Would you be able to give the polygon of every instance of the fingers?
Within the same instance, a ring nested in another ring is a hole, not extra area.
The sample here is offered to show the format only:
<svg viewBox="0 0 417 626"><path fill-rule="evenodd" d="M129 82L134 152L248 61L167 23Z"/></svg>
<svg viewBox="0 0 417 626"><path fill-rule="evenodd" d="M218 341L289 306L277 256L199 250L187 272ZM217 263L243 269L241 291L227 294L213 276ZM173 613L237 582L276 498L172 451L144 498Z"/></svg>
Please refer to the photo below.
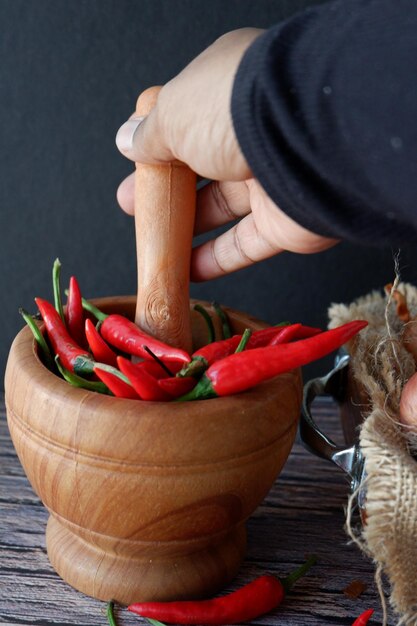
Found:
<svg viewBox="0 0 417 626"><path fill-rule="evenodd" d="M214 239L197 247L193 250L191 266L191 280L200 281L216 278L251 265L256 262L266 259L283 251L278 245L267 241L257 227L252 212L225 233Z"/></svg>
<svg viewBox="0 0 417 626"><path fill-rule="evenodd" d="M122 182L119 186L117 192L117 200L121 208L129 215L134 215L134 198L135 176L134 172L125 179Z"/></svg>
<svg viewBox="0 0 417 626"><path fill-rule="evenodd" d="M197 196L195 234L200 234L211 230L250 213L249 191L246 182L223 182L213 181L198 191ZM134 172L122 181L117 191L117 200L121 208L129 215L134 215L134 192L135 178Z"/></svg>
<svg viewBox="0 0 417 626"><path fill-rule="evenodd" d="M248 214L251 210L250 205L249 191L245 182L225 182L213 181L198 191L197 196L195 227L195 235L204 233L232 221L240 218Z"/></svg>
<svg viewBox="0 0 417 626"><path fill-rule="evenodd" d="M159 109L157 103L148 116L144 117L133 116L119 128L116 137L116 145L123 155L133 161L137 162L153 164L161 162L168 162L176 159L168 147L165 140L166 135L161 127Z"/></svg>

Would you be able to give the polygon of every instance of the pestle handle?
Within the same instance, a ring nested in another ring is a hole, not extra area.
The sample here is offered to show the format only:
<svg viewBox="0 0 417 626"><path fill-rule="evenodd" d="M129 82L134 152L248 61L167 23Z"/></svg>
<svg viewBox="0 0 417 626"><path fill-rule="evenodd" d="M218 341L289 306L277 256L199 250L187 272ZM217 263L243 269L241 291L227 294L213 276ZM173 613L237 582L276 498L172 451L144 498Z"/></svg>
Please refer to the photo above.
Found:
<svg viewBox="0 0 417 626"><path fill-rule="evenodd" d="M154 165L136 163L135 184L135 220L137 259L137 275L138 283L135 322L144 330L164 342L192 353L192 349L189 289L190 264L195 213L196 191L196 175L184 164L178 161L169 163ZM161 87L150 87L139 96L136 108L136 115L147 116L156 102Z"/></svg>

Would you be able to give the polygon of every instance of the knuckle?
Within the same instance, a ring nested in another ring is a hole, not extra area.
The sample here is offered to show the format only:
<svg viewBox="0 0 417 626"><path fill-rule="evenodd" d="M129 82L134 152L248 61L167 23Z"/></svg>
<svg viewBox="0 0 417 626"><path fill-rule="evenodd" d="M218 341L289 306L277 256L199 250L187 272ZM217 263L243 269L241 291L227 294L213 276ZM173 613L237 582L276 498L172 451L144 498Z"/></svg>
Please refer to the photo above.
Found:
<svg viewBox="0 0 417 626"><path fill-rule="evenodd" d="M223 192L219 181L213 181L210 186L211 192L215 205L219 208L221 213L227 218L232 220L237 218L238 216L232 209L227 200Z"/></svg>

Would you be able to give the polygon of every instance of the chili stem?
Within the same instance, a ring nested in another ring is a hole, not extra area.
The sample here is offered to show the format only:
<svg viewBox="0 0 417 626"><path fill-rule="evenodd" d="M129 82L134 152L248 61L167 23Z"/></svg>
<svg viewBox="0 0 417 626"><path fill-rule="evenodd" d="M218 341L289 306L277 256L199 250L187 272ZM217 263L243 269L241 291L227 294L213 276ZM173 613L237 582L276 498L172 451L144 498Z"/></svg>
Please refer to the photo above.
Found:
<svg viewBox="0 0 417 626"><path fill-rule="evenodd" d="M94 305L82 296L82 301L83 309L87 311L93 315L99 322L103 322L108 316L108 314L106 314L99 309ZM68 290L65 290L65 294L68 295Z"/></svg>
<svg viewBox="0 0 417 626"><path fill-rule="evenodd" d="M317 555L311 555L302 565L283 579L280 580L284 588L286 594L292 588L296 581L304 575L317 561Z"/></svg>
<svg viewBox="0 0 417 626"><path fill-rule="evenodd" d="M45 361L45 365L52 370L54 369L54 361L47 343L40 329L36 323L31 315L24 309L20 307L19 311L32 333L41 351Z"/></svg>
<svg viewBox="0 0 417 626"><path fill-rule="evenodd" d="M208 339L207 344L213 343L215 340L215 331L212 319L210 315L202 305L198 304L194 305L194 310L201 314L205 321L207 325L208 335Z"/></svg>
<svg viewBox="0 0 417 626"><path fill-rule="evenodd" d="M55 357L55 362L57 366L59 371L64 379L65 380L74 387L81 388L109 395L109 390L107 386L103 383L99 381L94 381L88 380L66 369L61 363L57 354Z"/></svg>
<svg viewBox="0 0 417 626"><path fill-rule="evenodd" d="M164 624L158 620L151 618L144 618L153 626L165 626L165 624Z"/></svg>
<svg viewBox="0 0 417 626"><path fill-rule="evenodd" d="M108 621L110 626L117 626L117 625L114 614L114 601L110 601L107 605L107 610L106 612Z"/></svg>
<svg viewBox="0 0 417 626"><path fill-rule="evenodd" d="M95 363L95 367L99 369L109 373L115 376L130 386L132 386L127 376L126 376L118 369L110 365L102 363Z"/></svg>
<svg viewBox="0 0 417 626"><path fill-rule="evenodd" d="M230 325L229 320L226 314L220 306L215 300L212 305L216 313L221 321L223 333L223 338L226 339L232 337L232 331Z"/></svg>
<svg viewBox="0 0 417 626"><path fill-rule="evenodd" d="M240 341L235 351L235 353L241 352L245 349L250 338L252 334L252 333L251 329L247 328L246 328L243 333Z"/></svg>
<svg viewBox="0 0 417 626"><path fill-rule="evenodd" d="M53 286L54 304L56 309L64 324L66 324L65 319L62 302L60 283L61 263L59 259L60 258L56 258L53 265L52 280L53 278Z"/></svg>
<svg viewBox="0 0 417 626"><path fill-rule="evenodd" d="M170 377L173 377L174 375L171 371L159 357L153 353L151 349L147 346L144 346L144 350L155 360Z"/></svg>

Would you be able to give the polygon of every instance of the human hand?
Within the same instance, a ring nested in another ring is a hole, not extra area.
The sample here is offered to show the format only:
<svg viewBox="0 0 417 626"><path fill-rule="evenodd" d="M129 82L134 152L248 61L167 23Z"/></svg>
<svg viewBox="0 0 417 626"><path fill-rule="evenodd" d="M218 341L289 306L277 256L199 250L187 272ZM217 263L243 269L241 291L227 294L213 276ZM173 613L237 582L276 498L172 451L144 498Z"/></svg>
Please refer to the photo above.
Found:
<svg viewBox="0 0 417 626"><path fill-rule="evenodd" d="M131 160L144 163L168 162L177 159L184 162L198 174L213 181L198 192L195 233L200 234L232 221L239 220L230 230L192 250L191 280L206 280L229 273L286 250L302 253L318 252L334 245L337 241L310 232L285 215L269 197L252 174L236 139L230 109L230 103L234 77L243 54L250 45L263 31L256 29L242 29L225 34L189 64L181 73L162 88L156 105L144 121L140 121L134 116L119 130L116 141L121 152ZM118 188L118 202L127 213L133 214L134 181L132 174Z"/></svg>

